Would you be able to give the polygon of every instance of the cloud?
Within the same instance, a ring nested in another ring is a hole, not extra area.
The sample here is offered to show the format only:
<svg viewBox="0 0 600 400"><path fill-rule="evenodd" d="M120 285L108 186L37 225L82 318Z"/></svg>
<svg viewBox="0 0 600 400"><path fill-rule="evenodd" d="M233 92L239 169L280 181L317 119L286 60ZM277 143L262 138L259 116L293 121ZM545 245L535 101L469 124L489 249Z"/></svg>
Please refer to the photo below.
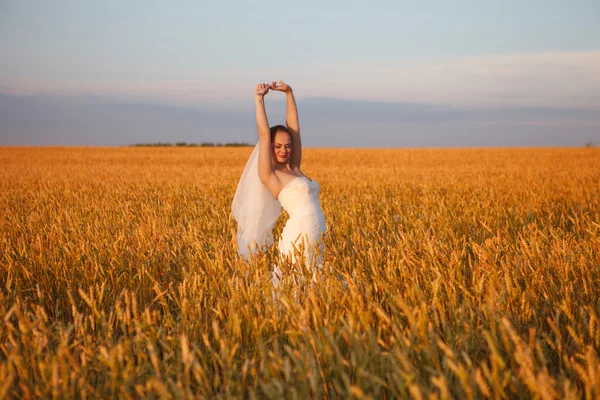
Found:
<svg viewBox="0 0 600 400"><path fill-rule="evenodd" d="M590 140L600 143L600 112L584 108L512 107L489 108L392 102L369 102L320 97L302 99L298 104L302 128L303 144L310 147L430 147L525 146L580 146ZM131 101L116 101L110 97L20 96L0 94L0 145L124 145L142 142L253 142L257 140L253 104L248 105L241 111L232 111L228 108L187 107ZM268 102L269 122L273 125L285 122L285 103L281 101Z"/></svg>
<svg viewBox="0 0 600 400"><path fill-rule="evenodd" d="M240 107L251 100L253 88L257 82L274 79L284 79L291 83L300 98L322 96L373 101L387 101L482 107L516 106L572 107L600 110L600 51L574 52L555 52L489 55L417 62L377 61L325 64L307 62L303 65L283 71L276 66L264 69L240 69L232 68L198 75L197 79L150 81L42 81L29 77L0 81L5 93L17 94L88 95L109 96L185 105L210 105Z"/></svg>
<svg viewBox="0 0 600 400"><path fill-rule="evenodd" d="M1 92L12 95L33 96L42 95L67 97L96 96L134 101L148 101L154 103L163 103L179 105L193 105L199 102L205 106L209 103L218 105L235 104L239 97L239 86L225 80L217 78L213 79L150 81L87 81L83 82L75 81L44 81L28 78L20 78L4 83L0 82Z"/></svg>
<svg viewBox="0 0 600 400"><path fill-rule="evenodd" d="M338 72L333 80L321 80L316 76L316 87L326 87L338 97L357 98L372 100L403 101L463 105L500 106L540 106L600 108L600 51L586 52L556 52L529 54L482 56L426 62L412 65L398 63L385 65L374 63L328 66Z"/></svg>

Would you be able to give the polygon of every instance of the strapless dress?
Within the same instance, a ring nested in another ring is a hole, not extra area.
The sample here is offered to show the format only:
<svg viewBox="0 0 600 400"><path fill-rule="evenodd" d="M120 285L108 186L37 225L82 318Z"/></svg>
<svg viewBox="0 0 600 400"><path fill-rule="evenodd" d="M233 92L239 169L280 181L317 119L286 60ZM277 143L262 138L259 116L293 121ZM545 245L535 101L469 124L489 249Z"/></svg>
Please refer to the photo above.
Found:
<svg viewBox="0 0 600 400"><path fill-rule="evenodd" d="M327 230L325 219L319 200L320 185L315 181L302 176L295 178L280 191L278 199L284 210L290 215L285 225L278 243L279 252L281 257L290 257L293 262L297 260L294 248L304 253L307 268L318 267L322 264L324 251L323 236Z"/></svg>

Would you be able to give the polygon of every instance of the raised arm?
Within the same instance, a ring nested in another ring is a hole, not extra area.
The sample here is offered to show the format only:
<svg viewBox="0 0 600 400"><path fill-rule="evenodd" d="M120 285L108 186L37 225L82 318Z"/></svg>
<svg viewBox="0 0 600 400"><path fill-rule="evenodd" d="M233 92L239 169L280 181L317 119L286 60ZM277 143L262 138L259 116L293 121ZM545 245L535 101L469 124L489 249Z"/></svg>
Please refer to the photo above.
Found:
<svg viewBox="0 0 600 400"><path fill-rule="evenodd" d="M298 113L294 95L291 87L280 80L278 84L276 82L272 82L271 87L272 89L284 92L286 95L286 124L291 134L292 142L292 151L290 159L292 167L300 167L302 156L302 147L300 133Z"/></svg>
<svg viewBox="0 0 600 400"><path fill-rule="evenodd" d="M259 138L259 149L258 170L259 178L264 185L275 195L279 190L279 180L275 174L273 167L270 134L270 130L266 113L264 97L268 92L271 86L264 84L260 84L256 86L255 95L256 121Z"/></svg>

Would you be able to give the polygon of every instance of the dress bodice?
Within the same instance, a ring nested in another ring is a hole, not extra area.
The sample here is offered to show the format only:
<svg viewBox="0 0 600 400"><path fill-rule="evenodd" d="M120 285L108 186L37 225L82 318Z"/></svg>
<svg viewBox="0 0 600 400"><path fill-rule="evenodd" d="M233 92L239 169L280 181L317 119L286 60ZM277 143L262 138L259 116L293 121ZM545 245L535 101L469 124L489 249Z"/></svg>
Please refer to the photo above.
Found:
<svg viewBox="0 0 600 400"><path fill-rule="evenodd" d="M314 214L322 214L322 212L318 198L320 190L319 184L314 180L310 180L303 176L292 179L279 193L278 198L281 205L288 213L290 217Z"/></svg>

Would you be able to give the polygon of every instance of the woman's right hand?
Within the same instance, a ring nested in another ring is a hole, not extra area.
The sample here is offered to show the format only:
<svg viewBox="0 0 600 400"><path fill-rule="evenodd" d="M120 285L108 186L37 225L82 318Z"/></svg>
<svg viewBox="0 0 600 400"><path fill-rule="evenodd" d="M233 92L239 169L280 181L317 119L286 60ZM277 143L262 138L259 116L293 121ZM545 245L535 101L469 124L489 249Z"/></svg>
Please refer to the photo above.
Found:
<svg viewBox="0 0 600 400"><path fill-rule="evenodd" d="M256 86L255 93L256 96L262 96L266 95L271 87L269 84L261 83Z"/></svg>

